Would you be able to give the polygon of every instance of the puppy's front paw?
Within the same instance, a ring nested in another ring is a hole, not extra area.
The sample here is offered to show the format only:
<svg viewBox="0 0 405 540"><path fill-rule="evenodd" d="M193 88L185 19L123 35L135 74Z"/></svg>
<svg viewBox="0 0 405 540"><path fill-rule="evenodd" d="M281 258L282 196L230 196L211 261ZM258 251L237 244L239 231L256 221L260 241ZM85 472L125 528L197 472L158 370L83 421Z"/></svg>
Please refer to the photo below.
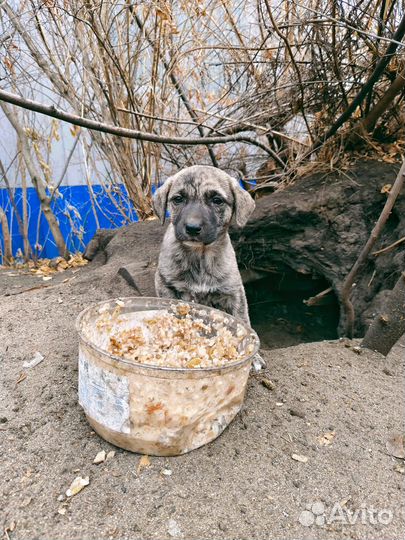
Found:
<svg viewBox="0 0 405 540"><path fill-rule="evenodd" d="M255 372L258 372L267 367L265 360L263 359L259 353L258 353L254 355L252 363L252 366Z"/></svg>

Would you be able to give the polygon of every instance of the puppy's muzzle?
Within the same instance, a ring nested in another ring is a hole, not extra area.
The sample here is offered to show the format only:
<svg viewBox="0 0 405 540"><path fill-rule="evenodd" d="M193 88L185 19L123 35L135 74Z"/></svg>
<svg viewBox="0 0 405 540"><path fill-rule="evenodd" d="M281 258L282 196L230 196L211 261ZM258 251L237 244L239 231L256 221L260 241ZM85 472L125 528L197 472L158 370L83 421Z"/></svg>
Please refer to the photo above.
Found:
<svg viewBox="0 0 405 540"><path fill-rule="evenodd" d="M189 223L186 223L185 228L187 234L191 237L197 237L200 235L202 228L202 226L200 224L193 222Z"/></svg>
<svg viewBox="0 0 405 540"><path fill-rule="evenodd" d="M217 222L214 212L205 205L198 202L192 202L185 206L177 217L174 224L176 236L179 241L183 242L208 245L216 240L218 231Z"/></svg>

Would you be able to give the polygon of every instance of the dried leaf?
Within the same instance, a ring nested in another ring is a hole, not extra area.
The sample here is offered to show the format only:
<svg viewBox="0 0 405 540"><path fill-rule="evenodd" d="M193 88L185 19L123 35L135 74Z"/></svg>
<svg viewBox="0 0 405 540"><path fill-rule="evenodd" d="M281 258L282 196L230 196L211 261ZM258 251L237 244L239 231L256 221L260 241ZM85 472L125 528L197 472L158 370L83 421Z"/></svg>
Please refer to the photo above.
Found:
<svg viewBox="0 0 405 540"><path fill-rule="evenodd" d="M70 487L66 492L66 496L68 497L72 497L81 491L85 486L89 485L89 478L88 476L84 478L80 477L76 477L74 481L72 483Z"/></svg>
<svg viewBox="0 0 405 540"><path fill-rule="evenodd" d="M105 460L106 462L106 453L103 449L102 451L98 452L93 461L93 464L99 464L104 462Z"/></svg>
<svg viewBox="0 0 405 540"><path fill-rule="evenodd" d="M381 188L380 192L383 194L385 193L389 193L392 187L392 184L386 184Z"/></svg>
<svg viewBox="0 0 405 540"><path fill-rule="evenodd" d="M327 432L318 438L318 443L322 446L327 446L331 445L335 437L336 433L335 431L329 431L331 432Z"/></svg>
<svg viewBox="0 0 405 540"><path fill-rule="evenodd" d="M73 137L76 137L80 132L80 127L78 126L71 126L70 128L70 132Z"/></svg>
<svg viewBox="0 0 405 540"><path fill-rule="evenodd" d="M361 118L361 109L358 105L352 114L353 118Z"/></svg>
<svg viewBox="0 0 405 540"><path fill-rule="evenodd" d="M162 20L166 21L170 20L170 15L162 10L158 8L156 8L156 15L162 19Z"/></svg>
<svg viewBox="0 0 405 540"><path fill-rule="evenodd" d="M397 434L389 439L386 443L386 448L389 454L397 458L405 459L405 435Z"/></svg>
<svg viewBox="0 0 405 540"><path fill-rule="evenodd" d="M106 456L106 460L110 460L111 459L114 457L116 452L113 450L111 451L109 451Z"/></svg>
<svg viewBox="0 0 405 540"><path fill-rule="evenodd" d="M7 57L6 56L3 60L4 63L8 70L11 71L13 70L13 62Z"/></svg>
<svg viewBox="0 0 405 540"><path fill-rule="evenodd" d="M144 468L148 468L152 465L151 464L149 457L147 455L143 455L139 460L137 468L137 474L141 474L140 473Z"/></svg>
<svg viewBox="0 0 405 540"><path fill-rule="evenodd" d="M292 454L292 456L291 456L293 460L303 463L306 463L308 461L308 457L303 455L296 454Z"/></svg>
<svg viewBox="0 0 405 540"><path fill-rule="evenodd" d="M53 259L46 258L37 260L34 267L32 260L22 265L19 265L19 268L29 268L31 273L38 276L42 276L44 281L50 280L53 274L72 268L78 268L88 264L88 262L81 253L74 254L67 261L62 257L57 257Z"/></svg>
<svg viewBox="0 0 405 540"><path fill-rule="evenodd" d="M32 359L29 361L24 362L23 365L24 368L30 369L36 366L44 360L44 357L40 352L36 351Z"/></svg>

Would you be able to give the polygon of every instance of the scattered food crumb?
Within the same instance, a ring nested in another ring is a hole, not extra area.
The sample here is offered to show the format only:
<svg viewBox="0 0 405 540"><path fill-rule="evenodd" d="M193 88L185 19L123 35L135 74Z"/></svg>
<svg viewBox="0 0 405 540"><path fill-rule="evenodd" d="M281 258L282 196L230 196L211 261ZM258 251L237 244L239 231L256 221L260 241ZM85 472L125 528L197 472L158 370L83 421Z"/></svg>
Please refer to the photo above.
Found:
<svg viewBox="0 0 405 540"><path fill-rule="evenodd" d="M66 496L68 497L72 497L81 491L85 486L89 485L89 478L88 476L84 478L80 477L76 477L74 481L72 483L70 487L66 492Z"/></svg>
<svg viewBox="0 0 405 540"><path fill-rule="evenodd" d="M147 455L143 455L139 460L137 468L137 474L141 474L140 473L144 468L148 468L151 467L151 463L149 458Z"/></svg>
<svg viewBox="0 0 405 540"><path fill-rule="evenodd" d="M104 462L105 460L106 462L106 453L103 449L102 451L98 452L96 456L93 461L93 464L99 464Z"/></svg>
<svg viewBox="0 0 405 540"><path fill-rule="evenodd" d="M297 454L292 454L292 459L299 462L304 463L308 462L308 457L303 455Z"/></svg>
<svg viewBox="0 0 405 540"><path fill-rule="evenodd" d="M318 443L322 446L327 446L331 445L335 437L336 433L335 431L329 431L331 432L327 432L319 437L318 438Z"/></svg>

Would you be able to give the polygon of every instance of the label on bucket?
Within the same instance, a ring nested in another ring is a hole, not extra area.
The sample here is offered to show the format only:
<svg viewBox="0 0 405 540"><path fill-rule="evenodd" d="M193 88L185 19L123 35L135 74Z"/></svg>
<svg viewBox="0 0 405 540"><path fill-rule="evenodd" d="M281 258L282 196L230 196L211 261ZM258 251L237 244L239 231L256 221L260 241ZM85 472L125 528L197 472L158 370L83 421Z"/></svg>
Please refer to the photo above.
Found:
<svg viewBox="0 0 405 540"><path fill-rule="evenodd" d="M87 414L99 423L112 430L124 433L130 433L129 410L129 388L128 379L123 376L118 376L89 362L80 350L79 357L79 402Z"/></svg>

